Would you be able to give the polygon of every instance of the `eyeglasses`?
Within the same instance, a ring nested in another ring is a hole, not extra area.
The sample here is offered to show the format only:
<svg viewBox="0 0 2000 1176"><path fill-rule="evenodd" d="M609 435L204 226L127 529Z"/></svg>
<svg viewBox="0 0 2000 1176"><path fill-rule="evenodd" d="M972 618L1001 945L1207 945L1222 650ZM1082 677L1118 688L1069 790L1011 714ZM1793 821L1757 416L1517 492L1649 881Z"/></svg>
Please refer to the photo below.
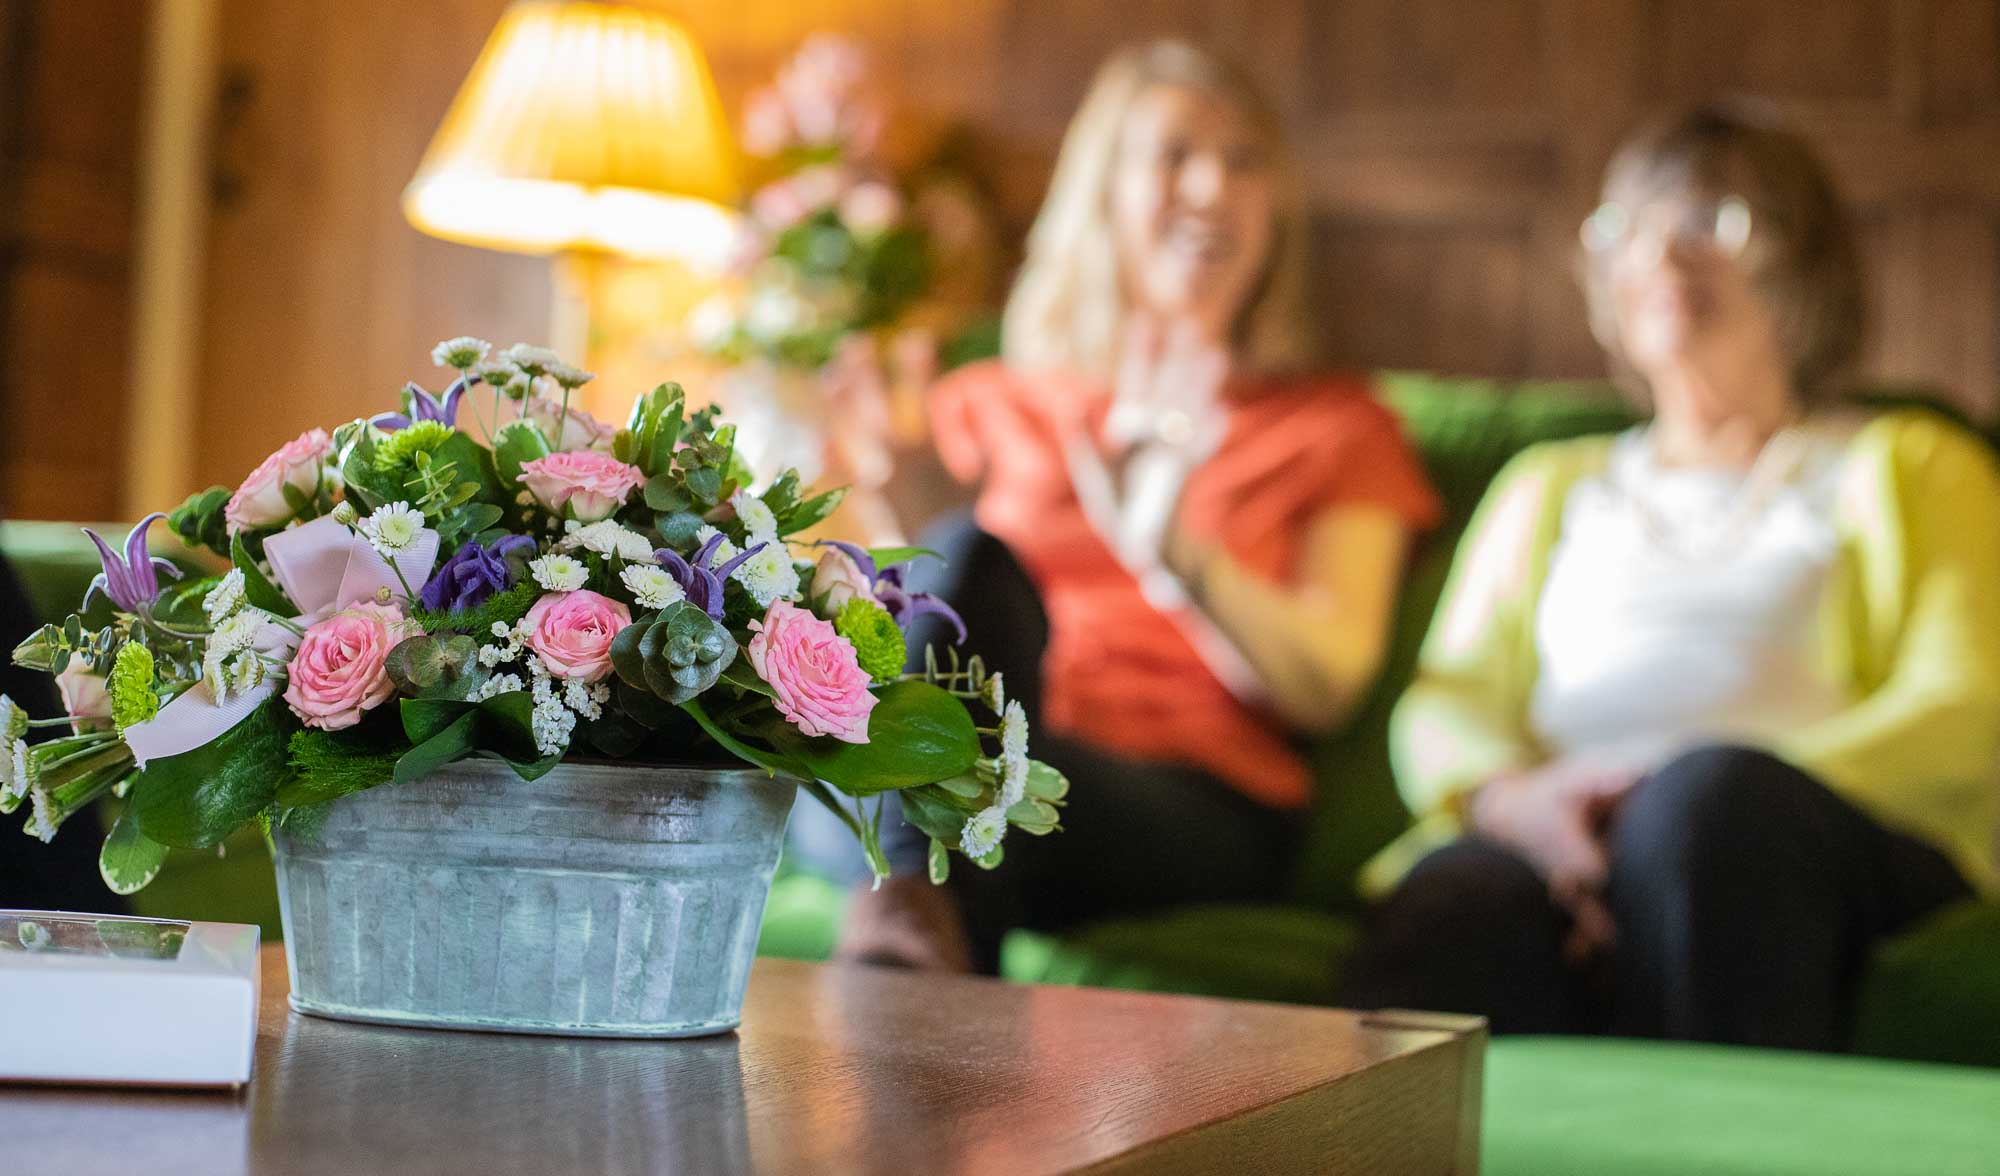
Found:
<svg viewBox="0 0 2000 1176"><path fill-rule="evenodd" d="M1599 205L1583 222L1578 233L1585 248L1593 253L1607 254L1637 240L1652 250L1662 252L1670 242L1711 249L1731 258L1740 255L1748 243L1752 227L1752 212L1747 202L1733 194L1714 199L1659 198L1634 207L1612 200Z"/></svg>

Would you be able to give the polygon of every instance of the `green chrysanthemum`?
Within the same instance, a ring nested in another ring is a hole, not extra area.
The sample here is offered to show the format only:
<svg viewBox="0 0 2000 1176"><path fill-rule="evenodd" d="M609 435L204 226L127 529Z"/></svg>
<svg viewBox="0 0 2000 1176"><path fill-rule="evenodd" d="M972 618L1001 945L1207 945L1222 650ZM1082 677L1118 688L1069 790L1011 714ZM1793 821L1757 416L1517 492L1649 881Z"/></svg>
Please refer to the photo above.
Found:
<svg viewBox="0 0 2000 1176"><path fill-rule="evenodd" d="M454 429L438 421L422 420L400 429L378 442L375 448L374 457L377 470L386 474L409 471L414 468L416 454L433 452L453 434Z"/></svg>
<svg viewBox="0 0 2000 1176"><path fill-rule="evenodd" d="M115 727L121 733L131 726L152 719L160 708L155 688L155 663L150 650L136 642L128 642L118 651L108 681L108 690L112 707L112 716Z"/></svg>
<svg viewBox="0 0 2000 1176"><path fill-rule="evenodd" d="M835 630L855 647L859 666L877 682L893 681L901 675L906 658L906 642L901 630L881 605L869 600L856 598L848 601L835 619Z"/></svg>

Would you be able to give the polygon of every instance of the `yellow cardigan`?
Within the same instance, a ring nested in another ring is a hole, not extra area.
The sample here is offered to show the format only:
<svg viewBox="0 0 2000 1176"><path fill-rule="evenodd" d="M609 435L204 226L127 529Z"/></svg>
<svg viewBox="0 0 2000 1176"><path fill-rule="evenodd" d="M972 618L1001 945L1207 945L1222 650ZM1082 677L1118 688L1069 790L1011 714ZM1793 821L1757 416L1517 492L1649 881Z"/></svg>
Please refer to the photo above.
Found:
<svg viewBox="0 0 2000 1176"><path fill-rule="evenodd" d="M1819 778L1881 822L1938 846L1983 891L2000 889L1994 854L2000 818L2000 474L1984 442L1935 414L1907 409L1872 418L1854 434L1841 472L1835 516L1843 546L1819 621L1821 669L1852 701L1842 712L1796 731L1770 750ZM1364 888L1385 891L1423 853L1458 834L1463 801L1476 786L1504 771L1532 766L1547 758L1528 728L1528 702L1537 672L1535 614L1570 489L1579 479L1604 470L1613 438L1593 437L1538 445L1518 455L1499 475L1479 506L1458 550L1412 684L1391 718L1391 749L1400 789L1418 824L1368 865Z"/></svg>

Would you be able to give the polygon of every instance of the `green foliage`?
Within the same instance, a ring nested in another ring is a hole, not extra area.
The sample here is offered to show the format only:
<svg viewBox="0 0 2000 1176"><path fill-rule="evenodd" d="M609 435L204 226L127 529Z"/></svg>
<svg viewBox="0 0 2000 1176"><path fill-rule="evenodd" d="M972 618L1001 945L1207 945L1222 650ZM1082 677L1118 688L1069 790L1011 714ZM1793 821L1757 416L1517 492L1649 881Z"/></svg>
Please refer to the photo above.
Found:
<svg viewBox="0 0 2000 1176"><path fill-rule="evenodd" d="M114 726L121 734L132 725L149 720L159 711L159 701L155 688L155 666L152 652L140 643L129 641L118 649L107 683Z"/></svg>
<svg viewBox="0 0 2000 1176"><path fill-rule="evenodd" d="M637 467L650 478L665 474L671 467L676 446L683 431L686 395L678 383L664 383L640 397L634 405L626 426L614 440L614 456Z"/></svg>
<svg viewBox="0 0 2000 1176"><path fill-rule="evenodd" d="M287 744L293 723L282 702L272 697L218 739L179 755L152 759L136 778L131 791L131 809L144 836L166 845L190 848L212 847L265 808L288 778Z"/></svg>
<svg viewBox="0 0 2000 1176"><path fill-rule="evenodd" d="M778 751L808 769L813 776L855 797L931 783L969 771L981 753L978 735L964 704L945 690L924 682L904 681L883 689L869 719L867 744L849 744L829 737L807 738L788 723L776 722L770 728L771 741Z"/></svg>
<svg viewBox="0 0 2000 1176"><path fill-rule="evenodd" d="M135 893L152 881L165 861L169 847L146 837L140 830L138 821L129 809L120 815L107 836L100 853L100 874L111 892L123 895Z"/></svg>
<svg viewBox="0 0 2000 1176"><path fill-rule="evenodd" d="M390 781L398 758L407 745L383 738L379 731L353 728L340 732L303 729L291 735L288 750L292 777L273 797L278 805L292 809L316 805Z"/></svg>
<svg viewBox="0 0 2000 1176"><path fill-rule="evenodd" d="M612 664L619 678L628 685L646 690L667 703L682 704L711 688L736 657L737 643L727 628L690 602L681 601L660 612L654 620L636 622L619 633L611 645Z"/></svg>
<svg viewBox="0 0 2000 1176"><path fill-rule="evenodd" d="M21 641L12 652L13 663L21 668L51 674L59 672L68 665L72 655L81 655L94 672L108 674L113 658L122 640L115 627L87 628L79 616L72 614L60 624L45 624Z"/></svg>
<svg viewBox="0 0 2000 1176"><path fill-rule="evenodd" d="M167 524L190 547L205 548L219 555L228 556L231 541L226 528L225 509L232 492L227 487L214 486L191 495L168 515Z"/></svg>
<svg viewBox="0 0 2000 1176"><path fill-rule="evenodd" d="M526 615L540 595L542 590L530 579L524 578L512 587L492 596L477 606L461 611L413 609L409 616L428 634L461 633L486 636L495 622L512 626Z"/></svg>
<svg viewBox="0 0 2000 1176"><path fill-rule="evenodd" d="M499 430L494 451L494 462L497 475L504 488L517 487L520 483L522 466L549 455L552 451L550 444L534 421L523 418L510 422Z"/></svg>
<svg viewBox="0 0 2000 1176"><path fill-rule="evenodd" d="M295 617L300 612L285 595L262 571L246 546L243 536L239 534L231 538L229 552L233 565L244 574L244 598L252 606L282 617Z"/></svg>
<svg viewBox="0 0 2000 1176"><path fill-rule="evenodd" d="M453 634L441 636L421 635L406 638L391 649L385 663L386 672L401 692L421 697L466 699L488 676L476 660L479 644L472 636Z"/></svg>
<svg viewBox="0 0 2000 1176"><path fill-rule="evenodd" d="M900 677L907 655L904 634L887 612L877 602L857 597L845 604L835 619L835 631L853 645L861 668L877 683L891 682Z"/></svg>
<svg viewBox="0 0 2000 1176"><path fill-rule="evenodd" d="M552 769L560 759L560 755L542 756L536 747L532 725L532 702L527 694L516 691L476 701L427 698L402 700L400 707L404 733L413 746L394 763L393 780L403 784L423 777L445 765L478 752L504 760L522 779L535 779Z"/></svg>

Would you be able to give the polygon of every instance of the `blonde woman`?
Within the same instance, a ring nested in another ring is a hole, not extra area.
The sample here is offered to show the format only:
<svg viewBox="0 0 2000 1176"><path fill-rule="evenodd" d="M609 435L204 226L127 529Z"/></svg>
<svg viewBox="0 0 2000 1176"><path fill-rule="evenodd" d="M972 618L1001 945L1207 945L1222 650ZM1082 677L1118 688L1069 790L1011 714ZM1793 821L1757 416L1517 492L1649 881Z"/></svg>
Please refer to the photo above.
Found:
<svg viewBox="0 0 2000 1176"><path fill-rule="evenodd" d="M1606 172L1602 204L1583 226L1583 278L1597 335L1653 416L1629 433L1533 447L1500 474L1467 533L1392 736L1399 782L1421 826L1387 869L1420 858L1381 910L1373 939L1350 965L1345 1003L1481 1012L1499 1032L1612 1032L1805 1049L1840 1048L1859 971L1875 941L1997 880L1991 853L2000 807L2000 474L1982 441L1932 412L1867 413L1836 399L1862 338L1863 286L1850 222L1823 167L1800 138L1759 109L1711 106L1646 129L1621 149Z"/></svg>
<svg viewBox="0 0 2000 1176"><path fill-rule="evenodd" d="M1186 902L1268 897L1288 880L1296 819L1312 788L1295 737L1336 728L1376 676L1409 539L1435 516L1434 497L1391 417L1356 379L1317 375L1304 293L1304 231L1298 183L1272 112L1243 75L1188 43L1161 41L1125 49L1105 63L1068 133L1004 321L1003 360L954 372L932 394L935 459L974 495L973 522L929 540L949 556L942 590L1034 719L1037 752L1073 782L1062 838L1011 838L999 869L955 871L949 891L932 891L915 853L904 880L856 896L842 951L919 965L994 968L999 938L1012 925L1044 926Z"/></svg>

